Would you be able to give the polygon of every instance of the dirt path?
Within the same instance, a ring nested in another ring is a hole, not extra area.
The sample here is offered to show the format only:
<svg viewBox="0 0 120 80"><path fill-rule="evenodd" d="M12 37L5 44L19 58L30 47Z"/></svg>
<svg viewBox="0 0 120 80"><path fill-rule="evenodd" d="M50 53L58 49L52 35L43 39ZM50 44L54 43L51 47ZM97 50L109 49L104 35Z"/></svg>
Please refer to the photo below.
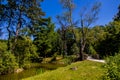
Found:
<svg viewBox="0 0 120 80"><path fill-rule="evenodd" d="M99 62L105 63L105 60L93 59L92 57L88 56L87 60Z"/></svg>

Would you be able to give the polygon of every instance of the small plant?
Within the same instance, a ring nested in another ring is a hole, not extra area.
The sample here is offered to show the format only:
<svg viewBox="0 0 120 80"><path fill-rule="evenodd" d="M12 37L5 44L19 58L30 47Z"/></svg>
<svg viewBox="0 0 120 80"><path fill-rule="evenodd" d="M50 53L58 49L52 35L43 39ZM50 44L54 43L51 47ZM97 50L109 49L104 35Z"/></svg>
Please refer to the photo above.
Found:
<svg viewBox="0 0 120 80"><path fill-rule="evenodd" d="M103 77L104 80L120 80L120 54L116 54L118 55L112 56L106 59L106 63L104 67L108 70L107 71Z"/></svg>

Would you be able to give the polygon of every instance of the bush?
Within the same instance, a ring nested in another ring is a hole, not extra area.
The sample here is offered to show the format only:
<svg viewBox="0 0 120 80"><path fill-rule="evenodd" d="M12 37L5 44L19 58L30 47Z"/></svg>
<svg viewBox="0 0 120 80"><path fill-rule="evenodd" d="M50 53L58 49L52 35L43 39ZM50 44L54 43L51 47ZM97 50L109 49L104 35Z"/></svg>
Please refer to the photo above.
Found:
<svg viewBox="0 0 120 80"><path fill-rule="evenodd" d="M65 57L62 61L65 63L63 64L70 64L75 61L76 61L76 56L74 55L69 56Z"/></svg>
<svg viewBox="0 0 120 80"><path fill-rule="evenodd" d="M0 74L5 74L14 72L14 71L18 66L18 64L16 62L15 56L11 53L7 51L7 44L4 42L0 42Z"/></svg>
<svg viewBox="0 0 120 80"><path fill-rule="evenodd" d="M89 45L89 49L87 50L89 50L89 54L94 54L92 55L96 54L97 54L97 53L93 46L91 45Z"/></svg>
<svg viewBox="0 0 120 80"><path fill-rule="evenodd" d="M6 51L6 53L5 51L1 57L0 62L0 74L5 74L14 72L15 69L18 68L18 64L17 63L14 55L9 52Z"/></svg>
<svg viewBox="0 0 120 80"><path fill-rule="evenodd" d="M15 56L17 60L17 63L19 63L19 67L26 67L26 64L30 63L31 61L32 60L36 58L38 58L38 54L36 53L37 49L35 45L33 45L32 40L28 37L22 36L24 37L19 36L17 41L16 44L14 51Z"/></svg>
<svg viewBox="0 0 120 80"><path fill-rule="evenodd" d="M106 62L105 67L107 70L107 71L104 76L103 79L106 80L120 80L120 54L116 54L118 55L112 56L106 59ZM119 53L120 53L120 52L119 51Z"/></svg>

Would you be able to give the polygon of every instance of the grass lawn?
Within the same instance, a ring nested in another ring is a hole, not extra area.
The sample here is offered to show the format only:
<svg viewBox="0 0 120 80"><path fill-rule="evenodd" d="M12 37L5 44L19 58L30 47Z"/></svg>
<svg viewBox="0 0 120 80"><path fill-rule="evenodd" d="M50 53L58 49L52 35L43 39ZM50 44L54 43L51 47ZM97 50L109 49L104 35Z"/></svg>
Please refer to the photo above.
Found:
<svg viewBox="0 0 120 80"><path fill-rule="evenodd" d="M101 80L101 76L104 74L105 70L102 66L104 64L102 63L90 61L82 61L80 62L72 63L72 64L65 67L62 67L52 71L48 71L42 74L41 74L28 78L22 80ZM77 70L74 70L70 68L75 68L73 67L77 67Z"/></svg>

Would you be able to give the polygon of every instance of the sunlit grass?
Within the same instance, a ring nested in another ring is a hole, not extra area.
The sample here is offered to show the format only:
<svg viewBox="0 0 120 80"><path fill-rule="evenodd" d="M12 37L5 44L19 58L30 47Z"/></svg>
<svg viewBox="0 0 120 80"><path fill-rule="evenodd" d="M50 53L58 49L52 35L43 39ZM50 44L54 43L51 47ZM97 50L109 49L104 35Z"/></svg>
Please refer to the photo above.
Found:
<svg viewBox="0 0 120 80"><path fill-rule="evenodd" d="M105 71L103 67L102 68L103 63L94 62L90 61L84 61L80 62L73 63L70 65L65 67L59 68L57 69L52 71L48 71L42 74L38 75L25 79L23 80L101 80L101 76L103 75ZM70 68L75 68L73 67L77 67L77 70L73 70Z"/></svg>

